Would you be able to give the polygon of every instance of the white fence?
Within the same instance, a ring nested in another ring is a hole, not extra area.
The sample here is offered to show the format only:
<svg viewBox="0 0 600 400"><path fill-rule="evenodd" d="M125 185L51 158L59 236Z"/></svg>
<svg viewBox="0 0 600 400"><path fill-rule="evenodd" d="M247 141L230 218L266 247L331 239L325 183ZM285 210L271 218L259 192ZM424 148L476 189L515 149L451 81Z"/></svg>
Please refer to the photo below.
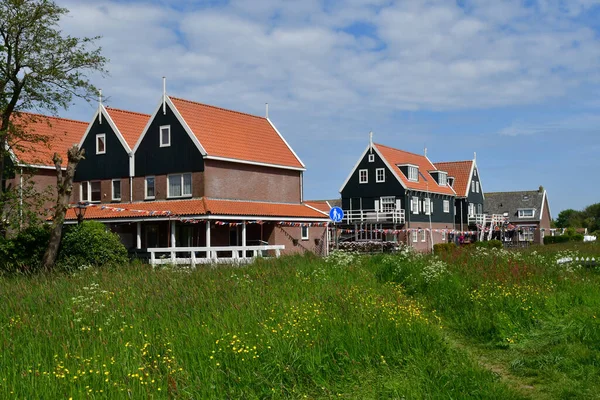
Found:
<svg viewBox="0 0 600 400"><path fill-rule="evenodd" d="M150 254L150 265L171 264L179 264L190 265L195 268L196 264L219 263L246 263L258 257L269 257L272 253L276 257L281 256L281 251L285 249L285 245L260 245L256 246L242 246L200 247L180 247L158 248L148 248L147 250ZM204 253L199 256L198 253Z"/></svg>
<svg viewBox="0 0 600 400"><path fill-rule="evenodd" d="M385 212L373 209L371 210L366 210L361 209L357 210L344 210L344 218L347 223L364 222L390 222L400 224L405 222L405 210L399 209Z"/></svg>

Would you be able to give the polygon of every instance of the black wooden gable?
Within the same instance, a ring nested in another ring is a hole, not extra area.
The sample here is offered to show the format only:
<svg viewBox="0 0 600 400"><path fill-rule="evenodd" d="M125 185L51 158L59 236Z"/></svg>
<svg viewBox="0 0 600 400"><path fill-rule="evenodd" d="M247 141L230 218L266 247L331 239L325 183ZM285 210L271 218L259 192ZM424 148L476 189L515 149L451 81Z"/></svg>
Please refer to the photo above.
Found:
<svg viewBox="0 0 600 400"><path fill-rule="evenodd" d="M83 181L110 179L128 177L130 161L128 152L124 147L121 141L109 123L105 115L102 115L102 122L97 114L95 119L87 134L81 147L85 150L85 158L79 162L76 169L74 181ZM96 143L97 135L105 134L105 154L97 154Z"/></svg>
<svg viewBox="0 0 600 400"><path fill-rule="evenodd" d="M151 122L136 149L134 157L135 169L135 176L161 175L175 173L204 171L204 158L168 104L164 115L161 107L151 118ZM160 126L170 126L170 146L160 147Z"/></svg>

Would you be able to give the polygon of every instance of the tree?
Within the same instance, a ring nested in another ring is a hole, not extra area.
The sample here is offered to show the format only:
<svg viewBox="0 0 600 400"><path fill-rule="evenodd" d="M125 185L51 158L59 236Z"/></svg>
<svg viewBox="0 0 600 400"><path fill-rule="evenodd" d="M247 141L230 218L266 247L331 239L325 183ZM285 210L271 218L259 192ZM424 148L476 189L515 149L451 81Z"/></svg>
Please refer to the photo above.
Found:
<svg viewBox="0 0 600 400"><path fill-rule="evenodd" d="M75 96L89 101L96 96L97 90L88 80L87 73L96 72L104 73L105 58L101 54L101 48L89 49L98 38L78 38L62 34L58 25L60 18L67 14L68 10L60 7L50 0L0 0L0 178L5 179L7 175L7 158L12 148L26 142L44 141L48 138L29 132L13 122L21 116L20 111L35 110L56 114L61 109L67 109ZM0 210L4 209L4 197L0 191Z"/></svg>
<svg viewBox="0 0 600 400"><path fill-rule="evenodd" d="M582 212L572 209L567 209L560 212L556 220L556 226L559 228L579 228L583 227L584 219Z"/></svg>

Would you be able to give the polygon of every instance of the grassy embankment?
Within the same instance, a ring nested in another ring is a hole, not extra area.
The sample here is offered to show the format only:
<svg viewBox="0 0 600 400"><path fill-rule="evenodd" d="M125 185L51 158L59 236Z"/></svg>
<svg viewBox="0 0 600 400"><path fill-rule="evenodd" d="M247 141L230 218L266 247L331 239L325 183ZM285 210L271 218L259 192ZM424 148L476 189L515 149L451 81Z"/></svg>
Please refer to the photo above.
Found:
<svg viewBox="0 0 600 400"><path fill-rule="evenodd" d="M459 252L439 258L408 255L338 258L329 262L309 257L288 257L241 268L223 267L192 270L166 268L157 270L137 265L113 269L87 270L68 275L0 278L0 398L138 398L402 398L519 398L564 397L594 398L600 391L600 273L588 267L556 266L550 245L541 254L534 252L510 253L486 250ZM594 255L598 247L586 246L579 250Z"/></svg>

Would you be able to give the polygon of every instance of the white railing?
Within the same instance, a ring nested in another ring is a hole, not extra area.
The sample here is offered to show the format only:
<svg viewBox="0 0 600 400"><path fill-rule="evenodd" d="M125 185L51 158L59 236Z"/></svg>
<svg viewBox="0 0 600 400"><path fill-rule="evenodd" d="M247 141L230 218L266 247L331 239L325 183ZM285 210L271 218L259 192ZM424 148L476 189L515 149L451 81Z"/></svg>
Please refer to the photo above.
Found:
<svg viewBox="0 0 600 400"><path fill-rule="evenodd" d="M346 223L365 222L392 222L398 224L405 223L405 210L399 209L385 212L373 209L371 210L365 210L361 209L359 210L344 210L344 219Z"/></svg>
<svg viewBox="0 0 600 400"><path fill-rule="evenodd" d="M243 246L179 247L157 248L148 248L147 250L150 254L150 265L173 264L181 264L190 265L194 268L197 264L218 263L247 263L258 257L267 257L270 251L274 252L275 257L281 256L281 251L285 249L285 245L260 245L256 246ZM196 253L204 253L200 256ZM181 254L186 255L181 258Z"/></svg>
<svg viewBox="0 0 600 400"><path fill-rule="evenodd" d="M501 214L476 214L468 216L468 224L478 224L483 225L492 223L497 224L505 221L507 219Z"/></svg>
<svg viewBox="0 0 600 400"><path fill-rule="evenodd" d="M468 223L471 224L477 224L484 225L486 221L487 214L475 214L471 215L468 215Z"/></svg>

